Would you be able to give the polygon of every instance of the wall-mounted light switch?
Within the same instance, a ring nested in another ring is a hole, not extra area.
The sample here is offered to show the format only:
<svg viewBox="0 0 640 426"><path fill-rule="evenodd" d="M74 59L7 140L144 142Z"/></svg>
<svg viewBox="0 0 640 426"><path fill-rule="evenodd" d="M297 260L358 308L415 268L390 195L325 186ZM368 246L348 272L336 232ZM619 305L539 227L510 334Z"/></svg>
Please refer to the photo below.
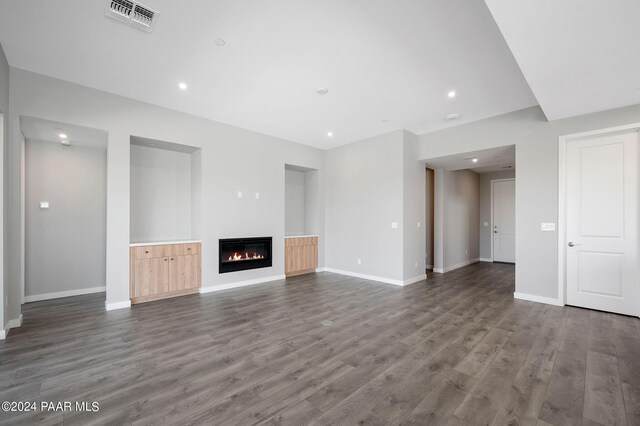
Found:
<svg viewBox="0 0 640 426"><path fill-rule="evenodd" d="M396 222L392 222L391 224L391 228L393 229L397 229L398 227L398 223Z"/></svg>
<svg viewBox="0 0 640 426"><path fill-rule="evenodd" d="M417 222L417 228L421 228L421 222Z"/></svg>
<svg viewBox="0 0 640 426"><path fill-rule="evenodd" d="M555 231L556 229L556 224L554 223L541 223L541 228L540 226L541 231Z"/></svg>
<svg viewBox="0 0 640 426"><path fill-rule="evenodd" d="M243 194L242 191L238 191L237 194L238 198L243 198Z"/></svg>
<svg viewBox="0 0 640 426"><path fill-rule="evenodd" d="M489 222L485 221L484 220L483 225L484 227L488 227L489 226Z"/></svg>
<svg viewBox="0 0 640 426"><path fill-rule="evenodd" d="M40 209L49 209L49 202L47 201L40 201Z"/></svg>
<svg viewBox="0 0 640 426"><path fill-rule="evenodd" d="M260 195L257 191L255 194L255 199L260 199Z"/></svg>
<svg viewBox="0 0 640 426"><path fill-rule="evenodd" d="M357 264L360 265L361 263L361 258L357 258Z"/></svg>

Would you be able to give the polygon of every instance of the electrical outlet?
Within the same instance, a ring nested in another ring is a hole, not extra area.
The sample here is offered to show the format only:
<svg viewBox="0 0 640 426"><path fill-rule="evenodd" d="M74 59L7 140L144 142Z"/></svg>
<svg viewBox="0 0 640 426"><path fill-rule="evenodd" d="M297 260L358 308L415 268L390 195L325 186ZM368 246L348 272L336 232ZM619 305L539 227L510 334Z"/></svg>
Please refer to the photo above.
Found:
<svg viewBox="0 0 640 426"><path fill-rule="evenodd" d="M357 264L360 265L361 263L361 258L357 258Z"/></svg>
<svg viewBox="0 0 640 426"><path fill-rule="evenodd" d="M418 261L415 261L415 268L419 267L418 266Z"/></svg>
<svg viewBox="0 0 640 426"><path fill-rule="evenodd" d="M398 227L398 223L396 222L392 222L391 224L391 228L393 229L397 229Z"/></svg>
<svg viewBox="0 0 640 426"><path fill-rule="evenodd" d="M421 228L421 222L417 222L417 228Z"/></svg>
<svg viewBox="0 0 640 426"><path fill-rule="evenodd" d="M468 255L468 250L465 250L465 255Z"/></svg>

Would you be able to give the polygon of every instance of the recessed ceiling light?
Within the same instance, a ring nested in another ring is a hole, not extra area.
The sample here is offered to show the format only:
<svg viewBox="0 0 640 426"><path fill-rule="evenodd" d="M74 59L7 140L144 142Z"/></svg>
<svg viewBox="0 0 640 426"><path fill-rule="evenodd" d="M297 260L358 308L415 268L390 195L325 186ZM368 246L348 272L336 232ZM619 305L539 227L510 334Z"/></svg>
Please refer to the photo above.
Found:
<svg viewBox="0 0 640 426"><path fill-rule="evenodd" d="M327 136L330 137L334 136L333 135L333 132L329 131L328 133L327 131Z"/></svg>
<svg viewBox="0 0 640 426"><path fill-rule="evenodd" d="M320 88L316 89L316 92L321 95L327 94L328 93L328 89L326 88Z"/></svg>
<svg viewBox="0 0 640 426"><path fill-rule="evenodd" d="M448 97L450 98L454 98L456 96L456 92L454 91L449 91L447 94Z"/></svg>
<svg viewBox="0 0 640 426"><path fill-rule="evenodd" d="M67 134L63 133L61 133L57 135L62 139L67 139L68 135L67 137Z"/></svg>
<svg viewBox="0 0 640 426"><path fill-rule="evenodd" d="M450 121L454 120L458 120L460 117L460 115L455 113L454 113L446 116L445 119Z"/></svg>
<svg viewBox="0 0 640 426"><path fill-rule="evenodd" d="M478 162L478 158L473 158L472 161L473 163L477 163Z"/></svg>
<svg viewBox="0 0 640 426"><path fill-rule="evenodd" d="M189 87L188 86L186 83L182 82L181 81L178 85L178 86L181 90L185 90Z"/></svg>
<svg viewBox="0 0 640 426"><path fill-rule="evenodd" d="M218 46L222 47L225 46L226 43L224 39L220 38L216 38L215 40L215 44Z"/></svg>

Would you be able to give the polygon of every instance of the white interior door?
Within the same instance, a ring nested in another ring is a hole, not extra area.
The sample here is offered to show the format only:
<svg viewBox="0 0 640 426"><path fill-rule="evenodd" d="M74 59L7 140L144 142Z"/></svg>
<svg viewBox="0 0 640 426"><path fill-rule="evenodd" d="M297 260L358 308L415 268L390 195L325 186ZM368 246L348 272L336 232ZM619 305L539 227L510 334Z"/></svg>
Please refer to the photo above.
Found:
<svg viewBox="0 0 640 426"><path fill-rule="evenodd" d="M515 179L499 180L493 181L493 192L492 196L493 208L493 260L499 262L506 262L515 263Z"/></svg>
<svg viewBox="0 0 640 426"><path fill-rule="evenodd" d="M638 130L597 136L566 142L566 228L565 255L566 263L566 294L567 304L630 315L638 315Z"/></svg>

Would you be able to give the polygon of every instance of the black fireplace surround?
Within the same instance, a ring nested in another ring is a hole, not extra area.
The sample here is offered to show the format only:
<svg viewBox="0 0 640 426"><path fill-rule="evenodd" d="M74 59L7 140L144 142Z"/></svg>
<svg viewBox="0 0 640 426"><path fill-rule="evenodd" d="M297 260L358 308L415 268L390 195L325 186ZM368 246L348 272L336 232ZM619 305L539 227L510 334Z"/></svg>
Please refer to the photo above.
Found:
<svg viewBox="0 0 640 426"><path fill-rule="evenodd" d="M219 239L219 273L225 273L237 271L268 267L272 267L272 237L253 237L249 238Z"/></svg>

